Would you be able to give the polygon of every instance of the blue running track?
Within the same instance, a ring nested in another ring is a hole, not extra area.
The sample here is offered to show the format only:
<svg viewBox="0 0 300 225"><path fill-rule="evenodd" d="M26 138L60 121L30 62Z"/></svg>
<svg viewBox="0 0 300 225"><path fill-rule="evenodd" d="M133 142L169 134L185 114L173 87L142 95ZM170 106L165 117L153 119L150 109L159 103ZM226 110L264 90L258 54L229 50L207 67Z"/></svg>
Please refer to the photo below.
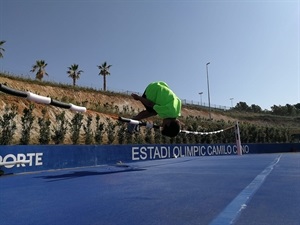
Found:
<svg viewBox="0 0 300 225"><path fill-rule="evenodd" d="M230 224L245 225L300 225L300 153L285 153L283 154L263 154L235 156L189 157L138 162L118 165L109 165L76 169L51 171L4 176L0 177L0 225L7 225L202 225Z"/></svg>

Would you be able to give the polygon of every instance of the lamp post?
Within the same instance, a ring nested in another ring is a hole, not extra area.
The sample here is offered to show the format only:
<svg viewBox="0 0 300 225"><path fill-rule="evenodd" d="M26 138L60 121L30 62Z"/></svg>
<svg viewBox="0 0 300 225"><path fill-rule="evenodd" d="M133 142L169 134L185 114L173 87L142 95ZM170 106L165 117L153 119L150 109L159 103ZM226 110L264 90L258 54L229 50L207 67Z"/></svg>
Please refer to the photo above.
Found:
<svg viewBox="0 0 300 225"><path fill-rule="evenodd" d="M203 92L199 92L200 98L200 104L202 107L202 96Z"/></svg>
<svg viewBox="0 0 300 225"><path fill-rule="evenodd" d="M233 99L235 98L230 98L231 102L231 108L233 108Z"/></svg>
<svg viewBox="0 0 300 225"><path fill-rule="evenodd" d="M207 77L207 81L208 93L208 97L209 111L209 119L211 119L211 112L210 101L210 97L209 82L208 70L208 66L210 63L209 61L207 64L206 62L206 67Z"/></svg>

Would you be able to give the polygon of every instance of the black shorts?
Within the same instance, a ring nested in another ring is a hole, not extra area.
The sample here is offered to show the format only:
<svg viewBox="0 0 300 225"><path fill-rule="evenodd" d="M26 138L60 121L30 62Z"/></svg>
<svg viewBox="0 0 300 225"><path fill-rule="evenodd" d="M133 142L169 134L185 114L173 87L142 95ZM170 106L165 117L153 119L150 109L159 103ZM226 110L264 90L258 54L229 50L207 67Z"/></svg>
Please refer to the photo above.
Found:
<svg viewBox="0 0 300 225"><path fill-rule="evenodd" d="M154 107L145 106L147 105L143 104L147 111L150 112L155 112L156 114L156 111L152 108ZM142 97L147 99L147 97L145 93L145 91L142 96Z"/></svg>

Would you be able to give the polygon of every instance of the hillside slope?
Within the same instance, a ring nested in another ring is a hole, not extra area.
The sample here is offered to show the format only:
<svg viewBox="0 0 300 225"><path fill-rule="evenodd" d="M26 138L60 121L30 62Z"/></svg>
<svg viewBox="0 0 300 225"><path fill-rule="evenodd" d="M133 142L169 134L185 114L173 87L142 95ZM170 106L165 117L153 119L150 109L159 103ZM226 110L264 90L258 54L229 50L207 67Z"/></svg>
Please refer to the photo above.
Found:
<svg viewBox="0 0 300 225"><path fill-rule="evenodd" d="M89 91L80 90L79 92L78 88L73 89L72 87L67 88L63 88L49 85L32 83L24 81L16 80L0 76L0 83L7 85L7 86L18 90L27 91L44 96L48 96L54 99L79 105L84 106L88 109L95 107L95 105L102 105L103 107L118 108L121 110L126 107L133 108L136 112L141 110L145 107L138 101L133 100L130 95L122 94L118 94L107 92L99 91L95 91L87 90ZM15 97L10 97L6 94L0 92L1 96L0 105L3 108L7 104L16 104L21 112L25 106L29 104L30 102L21 98ZM183 106L182 113L182 117L191 116L199 116L203 117L208 118L208 114L207 110L201 110L201 108L195 109L188 108ZM231 119L230 117L224 116L217 113L212 112L212 117L215 119ZM50 106L48 107L53 107L49 111L55 110L59 109L54 107Z"/></svg>
<svg viewBox="0 0 300 225"><path fill-rule="evenodd" d="M109 120L113 120L110 115L122 115L129 117L136 113L144 108L140 102L132 99L130 95L113 93L73 87L65 85L64 87L57 85L22 79L16 79L12 77L0 76L0 83L17 90L28 91L39 95L51 97L56 100L81 106L85 106L88 110L84 115L84 119L89 115L95 117L99 114L101 122L105 123ZM6 106L10 107L15 104L18 108L18 115L16 116L17 126L17 131L14 137L14 143L17 143L20 138L21 128L21 118L23 114L23 110L33 103L24 98L17 97L0 92L0 116L4 115L4 110ZM42 115L42 109L46 107L48 112L48 117L53 125L56 123L55 119L55 115L65 110L66 117L70 122L76 112L48 105L38 104L34 103L35 107L33 111L34 116L39 119ZM186 118L190 116L194 118L208 119L209 115L207 109L195 106L194 107L183 105L182 112L182 118ZM279 124L279 121L267 120L266 117L254 117L243 115L244 119L243 120L251 123L268 125ZM213 111L211 113L213 120L236 121L237 119L236 115L219 111ZM34 122L33 136L34 136L32 143L37 143L37 134L38 128L37 119ZM290 120L288 126L299 127L300 123L294 120ZM66 143L71 143L70 137L67 137ZM96 125L94 119L92 125L93 130ZM284 122L282 124L284 127Z"/></svg>

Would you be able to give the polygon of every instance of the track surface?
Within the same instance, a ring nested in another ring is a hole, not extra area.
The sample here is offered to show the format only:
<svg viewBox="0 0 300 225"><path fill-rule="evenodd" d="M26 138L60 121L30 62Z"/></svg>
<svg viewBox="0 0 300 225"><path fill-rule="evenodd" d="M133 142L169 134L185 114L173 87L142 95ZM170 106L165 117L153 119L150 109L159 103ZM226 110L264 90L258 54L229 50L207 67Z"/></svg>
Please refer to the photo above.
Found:
<svg viewBox="0 0 300 225"><path fill-rule="evenodd" d="M139 162L122 165L111 165L95 167L43 172L28 174L12 175L0 177L0 225L7 225L151 225L198 225L203 224L213 225L217 224L260 225L300 225L300 153L292 153L290 154L269 154L234 156L193 157Z"/></svg>

